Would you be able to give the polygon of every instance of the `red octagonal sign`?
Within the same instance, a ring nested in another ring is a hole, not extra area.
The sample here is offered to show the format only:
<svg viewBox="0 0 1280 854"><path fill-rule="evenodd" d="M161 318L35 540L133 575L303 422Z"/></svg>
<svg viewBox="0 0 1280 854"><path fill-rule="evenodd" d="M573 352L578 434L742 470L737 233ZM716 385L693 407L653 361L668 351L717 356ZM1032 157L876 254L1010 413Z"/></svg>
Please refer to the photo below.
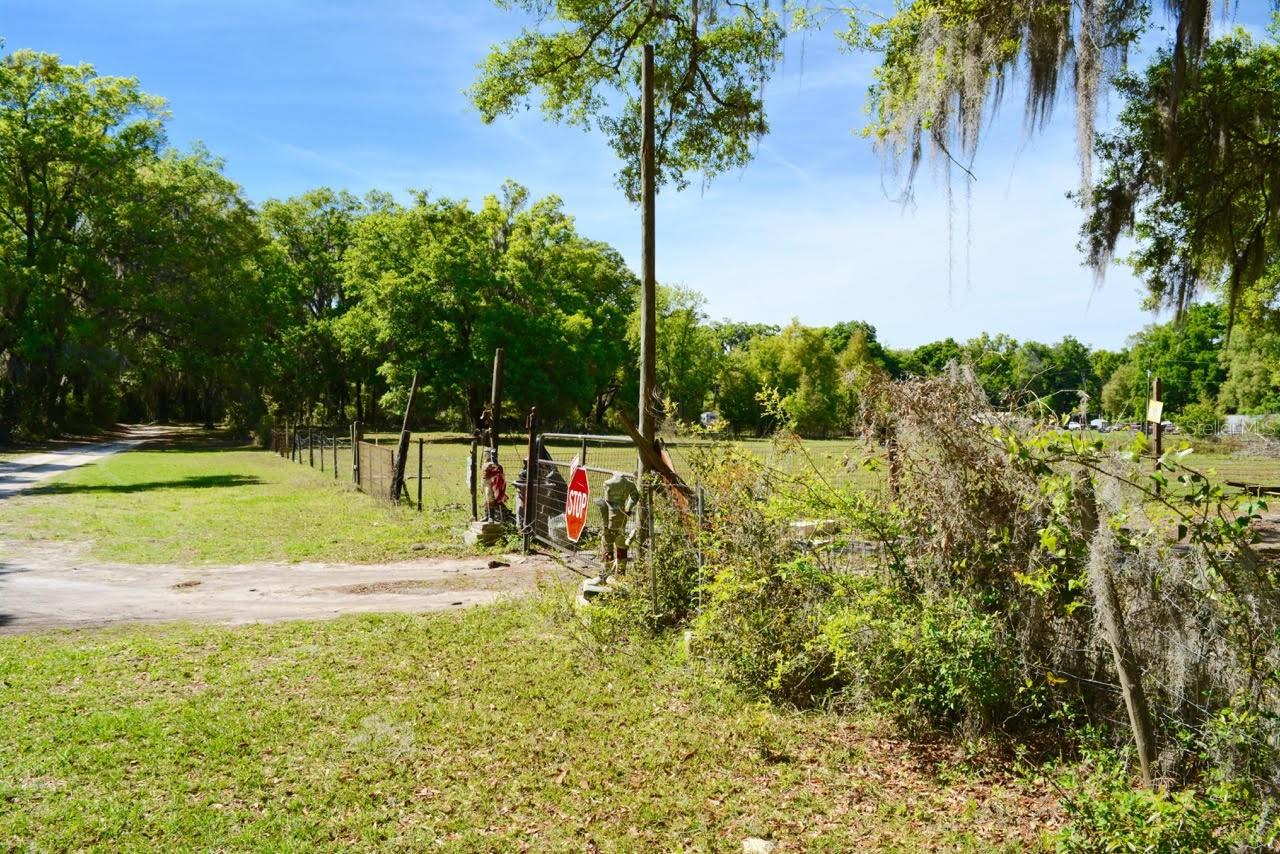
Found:
<svg viewBox="0 0 1280 854"><path fill-rule="evenodd" d="M585 528L587 516L589 488L587 473L584 468L579 467L575 470L568 488L565 509L567 536L573 542L578 542Z"/></svg>

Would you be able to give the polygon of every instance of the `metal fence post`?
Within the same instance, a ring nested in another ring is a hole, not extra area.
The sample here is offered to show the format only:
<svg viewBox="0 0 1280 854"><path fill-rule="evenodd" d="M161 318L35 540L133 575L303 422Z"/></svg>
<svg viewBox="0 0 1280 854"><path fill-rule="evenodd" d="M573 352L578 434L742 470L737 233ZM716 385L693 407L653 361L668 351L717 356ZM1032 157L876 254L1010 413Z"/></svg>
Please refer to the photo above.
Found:
<svg viewBox="0 0 1280 854"><path fill-rule="evenodd" d="M307 438L308 460L309 467L315 468L314 447L314 431L308 429Z"/></svg>
<svg viewBox="0 0 1280 854"><path fill-rule="evenodd" d="M333 455L332 460L332 467L334 479L338 480L338 439L335 430L335 434L332 438Z"/></svg>
<svg viewBox="0 0 1280 854"><path fill-rule="evenodd" d="M326 438L321 434L320 449L320 471L325 472L325 457L327 452L326 447Z"/></svg>
<svg viewBox="0 0 1280 854"><path fill-rule="evenodd" d="M425 441L423 437L418 437L418 472L417 495L417 508L420 513L423 509L423 503L422 499L423 493L423 477L424 469L423 465Z"/></svg>

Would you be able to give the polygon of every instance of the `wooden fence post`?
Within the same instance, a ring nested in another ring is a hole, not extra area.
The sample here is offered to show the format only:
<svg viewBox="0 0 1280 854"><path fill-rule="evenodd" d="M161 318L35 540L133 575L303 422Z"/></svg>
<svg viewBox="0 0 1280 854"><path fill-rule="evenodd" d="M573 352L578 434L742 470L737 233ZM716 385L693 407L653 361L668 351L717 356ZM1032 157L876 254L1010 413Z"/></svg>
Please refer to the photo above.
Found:
<svg viewBox="0 0 1280 854"><path fill-rule="evenodd" d="M360 481L359 435L358 425L358 421L353 421L351 429L352 431L352 450L353 454L352 469L353 482L359 487Z"/></svg>
<svg viewBox="0 0 1280 854"><path fill-rule="evenodd" d="M525 493L522 504L524 511L524 552L530 551L536 527L537 499L537 483L540 478L540 469L537 445L537 406L531 408L527 421L528 437Z"/></svg>
<svg viewBox="0 0 1280 854"><path fill-rule="evenodd" d="M471 515L472 521L478 520L477 482L476 464L478 441L475 433L470 444L469 453L467 478L471 504Z"/></svg>
<svg viewBox="0 0 1280 854"><path fill-rule="evenodd" d="M1101 520L1094 486L1085 475L1076 495L1082 512L1081 524L1090 542L1089 578L1103 635L1112 653L1145 784L1151 788L1156 757L1156 737L1150 710L1141 679L1141 664L1131 642L1124 619L1124 610L1110 569L1118 551L1114 544L1114 534Z"/></svg>
<svg viewBox="0 0 1280 854"><path fill-rule="evenodd" d="M413 376L405 409L400 436L394 461L394 471L390 488L390 498L393 503L398 503L404 483L404 475L410 439L409 426L411 412L419 381L418 374L415 370Z"/></svg>
<svg viewBox="0 0 1280 854"><path fill-rule="evenodd" d="M504 360L504 353L503 348L495 348L491 391L490 414L490 427L489 446L494 451L493 455L496 461L500 432L500 412L502 388L502 376Z"/></svg>
<svg viewBox="0 0 1280 854"><path fill-rule="evenodd" d="M424 468L423 464L424 456L424 437L418 437L418 468L417 491L417 508L418 512L422 512L423 508L423 478Z"/></svg>

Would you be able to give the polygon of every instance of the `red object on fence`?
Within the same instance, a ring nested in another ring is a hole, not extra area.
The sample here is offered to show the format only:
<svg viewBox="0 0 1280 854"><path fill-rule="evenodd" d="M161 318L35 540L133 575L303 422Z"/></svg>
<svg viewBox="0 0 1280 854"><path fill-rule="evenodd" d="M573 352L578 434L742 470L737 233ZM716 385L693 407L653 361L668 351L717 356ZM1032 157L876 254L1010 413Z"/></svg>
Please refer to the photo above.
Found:
<svg viewBox="0 0 1280 854"><path fill-rule="evenodd" d="M505 503L507 499L507 486L503 467L494 461L485 464L483 472L483 478L485 482L486 506L491 508Z"/></svg>
<svg viewBox="0 0 1280 854"><path fill-rule="evenodd" d="M573 475L568 488L565 505L566 531L568 538L575 543L579 540L585 528L589 503L589 487L587 473L584 468L577 468Z"/></svg>

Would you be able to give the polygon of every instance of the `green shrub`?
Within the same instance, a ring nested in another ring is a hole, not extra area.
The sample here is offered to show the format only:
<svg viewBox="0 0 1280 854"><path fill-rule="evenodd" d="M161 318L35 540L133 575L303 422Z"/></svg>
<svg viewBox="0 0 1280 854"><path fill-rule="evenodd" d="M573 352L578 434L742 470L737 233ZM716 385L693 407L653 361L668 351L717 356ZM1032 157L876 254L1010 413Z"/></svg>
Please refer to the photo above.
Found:
<svg viewBox="0 0 1280 854"><path fill-rule="evenodd" d="M1058 851L1069 852L1129 851L1158 853L1177 852L1248 850L1270 850L1277 840L1260 838L1261 823L1256 803L1242 785L1225 782L1196 789L1174 791L1154 790L1135 787L1122 759L1111 752L1091 753L1083 771L1069 774L1062 781L1062 804L1069 820L1058 834Z"/></svg>
<svg viewBox="0 0 1280 854"><path fill-rule="evenodd" d="M807 557L776 565L747 563L717 571L707 587L704 609L695 624L700 646L720 661L737 681L781 699L805 706L828 695L835 687L831 654L820 638L833 585L832 575Z"/></svg>
<svg viewBox="0 0 1280 854"><path fill-rule="evenodd" d="M997 619L980 611L970 599L960 593L912 595L868 576L845 585L837 605L822 628L823 641L833 658L837 680L848 685L850 694L886 706L902 723L950 726L963 723L987 724L1009 707L1016 690Z"/></svg>

